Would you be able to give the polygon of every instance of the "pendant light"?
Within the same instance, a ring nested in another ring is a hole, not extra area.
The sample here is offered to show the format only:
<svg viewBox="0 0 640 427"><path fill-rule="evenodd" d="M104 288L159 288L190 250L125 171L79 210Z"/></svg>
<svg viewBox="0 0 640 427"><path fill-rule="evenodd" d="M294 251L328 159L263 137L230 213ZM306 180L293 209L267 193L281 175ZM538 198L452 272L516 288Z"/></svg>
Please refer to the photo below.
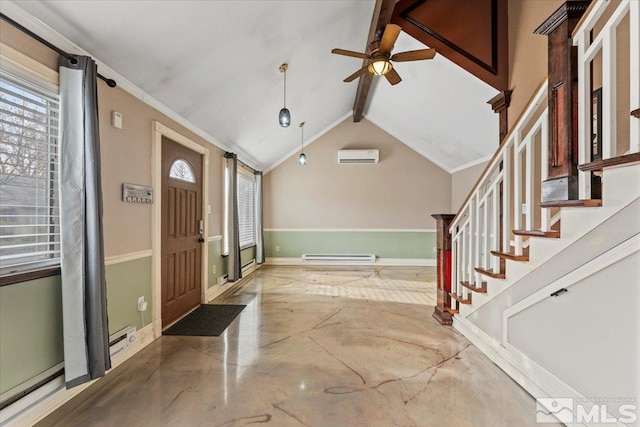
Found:
<svg viewBox="0 0 640 427"><path fill-rule="evenodd" d="M306 122L302 122L298 125L301 129L301 153L299 156L299 164L301 165L305 165L307 160L307 158L303 151L304 145L303 147L304 141L304 130L303 128Z"/></svg>
<svg viewBox="0 0 640 427"><path fill-rule="evenodd" d="M284 104L283 108L279 111L279 123L281 127L288 127L291 122L291 116L289 111L286 107L286 72L288 68L288 63L283 63L279 68L280 72L284 74Z"/></svg>

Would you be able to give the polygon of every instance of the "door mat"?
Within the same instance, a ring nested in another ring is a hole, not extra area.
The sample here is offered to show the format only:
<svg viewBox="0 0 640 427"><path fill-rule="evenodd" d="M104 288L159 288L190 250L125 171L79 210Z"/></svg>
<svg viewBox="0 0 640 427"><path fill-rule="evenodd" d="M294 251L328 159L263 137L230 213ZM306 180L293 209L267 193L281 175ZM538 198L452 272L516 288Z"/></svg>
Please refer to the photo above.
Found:
<svg viewBox="0 0 640 427"><path fill-rule="evenodd" d="M202 336L220 336L247 305L203 304L192 312L163 332L163 335Z"/></svg>

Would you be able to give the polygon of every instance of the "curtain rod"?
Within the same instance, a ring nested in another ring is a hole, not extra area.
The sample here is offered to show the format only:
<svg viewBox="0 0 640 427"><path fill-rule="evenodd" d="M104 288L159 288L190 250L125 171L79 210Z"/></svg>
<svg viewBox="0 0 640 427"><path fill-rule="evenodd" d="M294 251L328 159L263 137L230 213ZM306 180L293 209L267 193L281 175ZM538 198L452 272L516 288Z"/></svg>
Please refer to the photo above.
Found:
<svg viewBox="0 0 640 427"><path fill-rule="evenodd" d="M25 27L13 20L3 13L0 13L0 18L19 30L31 37L37 41L58 53L60 55L70 60L71 64L76 64L77 60L73 55L66 52L44 39ZM108 86L112 88L117 85L115 80L107 78L102 75L98 72L97 76L104 81L105 81Z"/></svg>

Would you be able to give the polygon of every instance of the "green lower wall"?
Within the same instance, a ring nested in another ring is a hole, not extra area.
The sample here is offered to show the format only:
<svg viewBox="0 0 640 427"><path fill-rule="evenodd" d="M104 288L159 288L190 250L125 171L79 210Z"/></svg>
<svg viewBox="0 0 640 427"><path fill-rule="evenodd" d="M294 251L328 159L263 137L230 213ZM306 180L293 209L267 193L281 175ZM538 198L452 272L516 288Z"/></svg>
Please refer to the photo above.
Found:
<svg viewBox="0 0 640 427"><path fill-rule="evenodd" d="M241 266L243 266L248 263L252 260L255 260L256 252L256 248L257 247L253 246L247 248L243 250L241 250L240 259L241 257Z"/></svg>
<svg viewBox="0 0 640 427"><path fill-rule="evenodd" d="M208 246L208 289L216 285L219 277L221 277L227 274L227 266L226 259L222 255L221 246L222 248L222 242L219 238L218 240L209 241Z"/></svg>
<svg viewBox="0 0 640 427"><path fill-rule="evenodd" d="M0 287L0 393L3 393L49 369L63 361L61 290L60 276L46 278ZM143 321L137 309L137 297L144 296L149 308L144 313L144 325L150 325L153 311L152 290L152 257L148 257L136 259L106 266L107 301L109 324L109 332L113 333L127 326L135 326L139 331L143 326ZM209 287L216 285L218 277L227 274L226 261L221 254L221 240L209 241ZM255 258L255 246L241 251L241 259L243 264ZM212 273L214 265L217 272Z"/></svg>
<svg viewBox="0 0 640 427"><path fill-rule="evenodd" d="M144 326L151 324L153 309L151 278L152 266L152 257L146 257L106 266L107 301L109 324L109 332L113 333L127 326L135 326L139 331L143 326L141 315L137 308L138 297L143 296L149 305L144 313Z"/></svg>
<svg viewBox="0 0 640 427"><path fill-rule="evenodd" d="M0 287L0 392L1 394L49 369L63 361L62 328L62 309L60 275L21 283Z"/></svg>
<svg viewBox="0 0 640 427"><path fill-rule="evenodd" d="M208 242L208 289L216 285L219 278L227 274L227 261L226 257L222 256L222 249L221 251L222 244L221 240L218 239ZM255 246L241 250L241 266L249 262L255 258L256 251Z"/></svg>
<svg viewBox="0 0 640 427"><path fill-rule="evenodd" d="M305 254L374 254L381 258L418 259L435 259L436 255L433 249L436 245L436 232L396 231L285 231L273 230L264 232L266 257L285 258L298 258ZM280 248L276 252L276 246Z"/></svg>
<svg viewBox="0 0 640 427"><path fill-rule="evenodd" d="M61 288L60 276L46 278L0 287L0 393L3 393L49 369L63 361L62 317ZM152 311L151 286L151 256L106 266L107 298L109 325L110 334L130 325L142 329L142 320L137 308L137 298L143 295L148 303L144 324L148 325L151 321Z"/></svg>

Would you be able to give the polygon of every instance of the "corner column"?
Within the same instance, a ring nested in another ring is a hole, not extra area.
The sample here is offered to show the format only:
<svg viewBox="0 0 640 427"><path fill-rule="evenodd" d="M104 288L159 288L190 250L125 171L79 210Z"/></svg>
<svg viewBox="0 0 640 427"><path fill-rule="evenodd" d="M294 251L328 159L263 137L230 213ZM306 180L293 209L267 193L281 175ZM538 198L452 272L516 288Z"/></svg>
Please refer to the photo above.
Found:
<svg viewBox="0 0 640 427"><path fill-rule="evenodd" d="M451 299L450 295L451 289L451 274L452 270L451 259L451 236L449 229L451 223L456 216L452 214L435 214L431 216L436 219L437 245L437 303L434 309L433 317L442 325L452 325L452 314L449 310L451 303Z"/></svg>

